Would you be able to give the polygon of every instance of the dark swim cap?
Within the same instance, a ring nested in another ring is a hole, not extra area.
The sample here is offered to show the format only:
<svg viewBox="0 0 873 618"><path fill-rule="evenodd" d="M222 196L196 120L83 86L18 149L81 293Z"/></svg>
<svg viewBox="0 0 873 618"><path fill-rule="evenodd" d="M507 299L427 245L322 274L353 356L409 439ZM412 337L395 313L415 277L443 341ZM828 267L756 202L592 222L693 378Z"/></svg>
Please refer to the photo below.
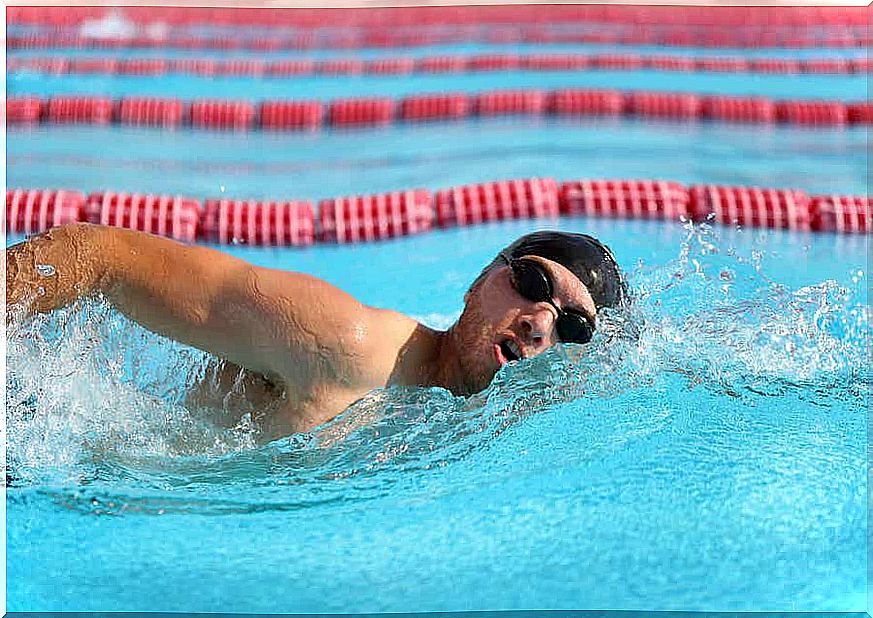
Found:
<svg viewBox="0 0 873 618"><path fill-rule="evenodd" d="M609 248L594 238L584 234L549 231L539 231L522 236L503 251L512 258L517 258L527 255L535 255L561 264L579 278L589 291L597 309L608 307L617 307L625 303L628 298L627 288L617 263Z"/></svg>

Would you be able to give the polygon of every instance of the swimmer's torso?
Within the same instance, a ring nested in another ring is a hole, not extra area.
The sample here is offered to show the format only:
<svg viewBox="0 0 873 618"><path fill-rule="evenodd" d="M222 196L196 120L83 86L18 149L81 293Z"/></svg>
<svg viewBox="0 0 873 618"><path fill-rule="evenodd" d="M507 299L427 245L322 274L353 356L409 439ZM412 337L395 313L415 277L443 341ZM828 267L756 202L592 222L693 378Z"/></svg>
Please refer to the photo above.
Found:
<svg viewBox="0 0 873 618"><path fill-rule="evenodd" d="M332 395L327 388L316 398L305 398L290 390L278 379L271 379L226 361L222 361L207 371L206 375L189 388L184 404L199 415L220 426L235 427L248 417L254 423L262 440L268 441L297 432L307 431L333 418L371 389L361 390L359 394Z"/></svg>

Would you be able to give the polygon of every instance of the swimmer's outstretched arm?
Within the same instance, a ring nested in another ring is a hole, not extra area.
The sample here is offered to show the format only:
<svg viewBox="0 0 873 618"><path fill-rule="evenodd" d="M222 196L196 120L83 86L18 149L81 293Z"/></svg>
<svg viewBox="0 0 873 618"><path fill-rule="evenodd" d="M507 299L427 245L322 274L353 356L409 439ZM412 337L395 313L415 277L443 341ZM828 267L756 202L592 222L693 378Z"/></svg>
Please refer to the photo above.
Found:
<svg viewBox="0 0 873 618"><path fill-rule="evenodd" d="M319 279L303 274L260 268L211 248L186 245L156 236L122 229L75 223L52 230L6 249L7 324L14 305L25 305L28 312L46 312L83 297L101 294L118 310L150 330L214 354L269 377L281 379L286 386L302 393L312 392L315 384L349 389L372 388L373 371L385 371L368 362L372 337L368 336L380 310L367 307L344 292Z"/></svg>

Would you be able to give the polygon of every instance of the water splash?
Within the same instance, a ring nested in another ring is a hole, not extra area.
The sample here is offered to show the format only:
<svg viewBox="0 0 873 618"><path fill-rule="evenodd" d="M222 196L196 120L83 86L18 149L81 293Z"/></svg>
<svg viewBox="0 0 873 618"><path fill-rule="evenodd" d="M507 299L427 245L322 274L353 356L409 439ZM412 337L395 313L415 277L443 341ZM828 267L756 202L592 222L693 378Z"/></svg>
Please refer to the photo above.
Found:
<svg viewBox="0 0 873 618"><path fill-rule="evenodd" d="M136 457L142 455L179 456L199 454L216 455L254 446L253 432L219 429L184 408L185 385L203 378L210 366L210 359L204 354L153 335L117 314L101 298L80 302L49 315L40 315L7 333L7 464L14 478L52 482L84 482L100 476L100 465L114 457Z"/></svg>
<svg viewBox="0 0 873 618"><path fill-rule="evenodd" d="M25 484L50 494L59 505L91 512L239 511L298 508L381 496L413 471L423 475L480 451L530 416L566 408L603 413L612 402L634 402L635 416L619 434L591 438L616 444L655 430L669 412L649 394L663 388L705 389L721 397L739 398L751 406L788 392L825 409L837 400L863 401L868 392L867 345L870 336L865 273L854 270L842 284L832 280L793 290L767 277L767 256L759 246L744 254L720 241L711 227L689 225L677 258L665 265L640 264L628 275L636 300L628 312L603 314L592 345L559 347L523 363L511 363L503 368L486 391L470 398L455 397L443 389L395 388L373 391L315 432L257 445L257 427L245 413L234 427L218 427L184 404L188 385L214 374L216 359L149 333L116 313L99 299L82 302L48 316L40 316L9 332L7 356L7 460L14 484ZM448 316L427 316L429 323L444 322Z"/></svg>

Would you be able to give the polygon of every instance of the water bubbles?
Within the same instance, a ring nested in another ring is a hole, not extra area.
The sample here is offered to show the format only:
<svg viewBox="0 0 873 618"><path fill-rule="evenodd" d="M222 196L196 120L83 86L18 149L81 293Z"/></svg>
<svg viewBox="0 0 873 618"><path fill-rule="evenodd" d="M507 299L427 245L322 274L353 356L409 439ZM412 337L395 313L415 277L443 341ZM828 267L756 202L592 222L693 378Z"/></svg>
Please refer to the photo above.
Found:
<svg viewBox="0 0 873 618"><path fill-rule="evenodd" d="M764 256L764 252L756 249L751 250L751 260L753 264L756 271L760 272L761 268L761 263Z"/></svg>
<svg viewBox="0 0 873 618"><path fill-rule="evenodd" d="M36 269L38 274L43 277L48 277L52 276L56 274L56 269L52 265L48 264L37 264Z"/></svg>

